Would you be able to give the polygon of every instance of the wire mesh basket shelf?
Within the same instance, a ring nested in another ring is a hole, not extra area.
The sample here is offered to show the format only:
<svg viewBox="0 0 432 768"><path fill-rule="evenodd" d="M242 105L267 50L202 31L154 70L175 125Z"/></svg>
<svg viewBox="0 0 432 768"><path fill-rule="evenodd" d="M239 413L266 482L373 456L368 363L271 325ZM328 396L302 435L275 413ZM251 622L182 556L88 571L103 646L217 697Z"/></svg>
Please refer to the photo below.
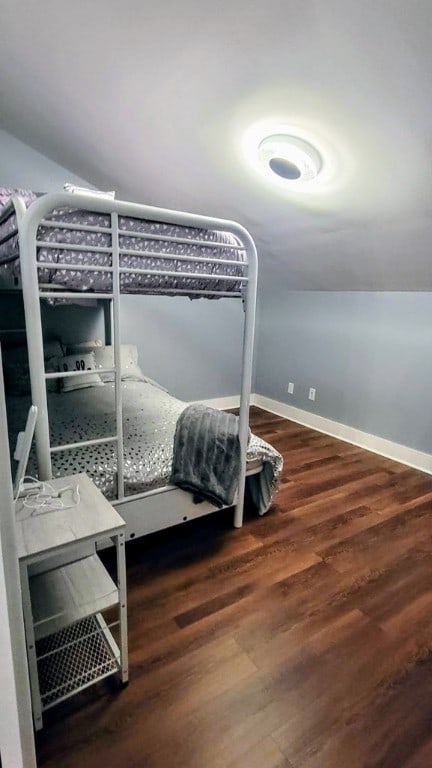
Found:
<svg viewBox="0 0 432 768"><path fill-rule="evenodd" d="M120 654L112 638L110 643L106 636L107 631L100 622L97 615L92 615L38 641L36 647L41 700L43 709L47 709L65 698L106 677L119 671L120 667Z"/></svg>

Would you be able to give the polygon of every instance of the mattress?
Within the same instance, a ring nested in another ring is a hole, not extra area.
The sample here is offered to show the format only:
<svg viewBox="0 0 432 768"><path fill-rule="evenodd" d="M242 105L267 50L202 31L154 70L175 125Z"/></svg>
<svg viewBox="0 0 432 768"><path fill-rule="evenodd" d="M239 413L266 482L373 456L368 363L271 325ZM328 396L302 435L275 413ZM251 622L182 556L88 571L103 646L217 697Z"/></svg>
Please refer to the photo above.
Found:
<svg viewBox="0 0 432 768"><path fill-rule="evenodd" d="M226 232L201 229L119 216L119 230L128 233L119 235L119 247L128 253L120 253L120 266L133 271L120 275L120 290L126 293L180 293L195 297L194 290L209 298L215 298L212 292L239 293L244 285L240 278L245 276L246 253L234 235ZM38 247L37 260L57 265L55 269L38 269L39 282L72 291L110 292L112 288L112 273L61 269L61 265L89 265L103 267L111 267L111 235L109 231L111 220L109 215L75 209L64 209L54 212L47 217L53 226L39 226L37 239L56 247ZM11 235L16 227L16 218L12 215L0 227L0 261L0 270L14 279L20 275L18 235ZM165 273L186 273L195 277L179 277L174 274L144 275L134 272L133 268L159 271ZM26 206L31 205L36 196L29 192L24 195ZM0 194L0 201L6 202L7 194ZM206 258L207 262L194 261L197 257ZM66 224L69 228L56 227L55 224ZM87 251L88 247L102 249L97 251ZM89 231L87 227L98 227L97 231Z"/></svg>
<svg viewBox="0 0 432 768"><path fill-rule="evenodd" d="M175 427L178 417L187 404L152 384L125 380L122 384L123 396L124 455L124 480L126 496L160 488L169 484L172 464ZM112 436L116 433L114 410L114 384L107 384L60 394L48 393L48 405L51 446L96 438ZM117 467L116 444L109 443L59 452L52 455L53 476L58 477L86 471L107 498L114 499L117 494ZM262 514L266 511L277 487L282 465L282 457L274 448L257 436L251 435L247 453L248 469L259 467L261 471L247 479L254 503ZM29 398L12 396L8 401L8 418L11 435L11 446L15 445L17 432L24 428ZM34 476L37 471L34 455L30 461L28 471Z"/></svg>

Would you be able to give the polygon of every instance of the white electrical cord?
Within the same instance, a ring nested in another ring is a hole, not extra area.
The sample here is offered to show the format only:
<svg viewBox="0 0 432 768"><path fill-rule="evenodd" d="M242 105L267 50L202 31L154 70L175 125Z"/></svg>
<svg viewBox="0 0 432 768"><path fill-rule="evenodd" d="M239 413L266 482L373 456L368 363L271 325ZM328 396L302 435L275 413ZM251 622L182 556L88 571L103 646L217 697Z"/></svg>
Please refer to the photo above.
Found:
<svg viewBox="0 0 432 768"><path fill-rule="evenodd" d="M31 476L25 476L20 484L17 499L23 492L22 501L24 507L31 510L33 516L61 509L65 510L74 508L78 506L80 502L80 493L78 484L74 487L70 486L66 486L57 490L48 482L41 482ZM62 494L68 491L72 491L72 504L65 504L62 498ZM25 481L34 482L34 488L25 488Z"/></svg>

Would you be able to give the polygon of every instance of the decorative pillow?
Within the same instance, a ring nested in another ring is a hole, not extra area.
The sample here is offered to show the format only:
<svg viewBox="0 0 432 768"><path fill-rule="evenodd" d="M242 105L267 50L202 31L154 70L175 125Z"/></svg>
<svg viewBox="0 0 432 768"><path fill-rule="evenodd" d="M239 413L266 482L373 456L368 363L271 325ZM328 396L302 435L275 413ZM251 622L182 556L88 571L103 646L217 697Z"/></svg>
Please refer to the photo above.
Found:
<svg viewBox="0 0 432 768"><path fill-rule="evenodd" d="M145 378L138 364L138 351L136 346L132 345L120 345L121 379L126 380L145 381ZM96 365L96 369L103 368L113 368L115 364L114 361L114 347L111 345L100 347L94 349L94 353ZM104 373L100 375L104 382L110 382L114 381L115 373Z"/></svg>
<svg viewBox="0 0 432 768"><path fill-rule="evenodd" d="M86 353L66 356L61 358L59 362L60 370L65 372L82 370L95 371L95 365L94 352ZM80 389L97 386L103 386L103 382L97 373L91 373L73 377L68 377L63 379L63 392L67 392Z"/></svg>
<svg viewBox="0 0 432 768"><path fill-rule="evenodd" d="M101 339L96 339L68 345L67 346L67 355L72 354L92 352L97 348L103 347Z"/></svg>
<svg viewBox="0 0 432 768"><path fill-rule="evenodd" d="M138 364L138 351L135 345L120 345L121 381L136 381L150 384L164 391L168 391L158 383L145 375ZM114 368L114 346L108 346L93 349L96 363L96 369L105 368ZM115 373L103 373L99 375L105 383L113 382L115 378Z"/></svg>
<svg viewBox="0 0 432 768"><path fill-rule="evenodd" d="M115 191L102 191L94 189L82 187L77 186L70 183L64 183L64 190L71 193L76 194L86 194L91 195L95 197L113 199L115 198Z"/></svg>

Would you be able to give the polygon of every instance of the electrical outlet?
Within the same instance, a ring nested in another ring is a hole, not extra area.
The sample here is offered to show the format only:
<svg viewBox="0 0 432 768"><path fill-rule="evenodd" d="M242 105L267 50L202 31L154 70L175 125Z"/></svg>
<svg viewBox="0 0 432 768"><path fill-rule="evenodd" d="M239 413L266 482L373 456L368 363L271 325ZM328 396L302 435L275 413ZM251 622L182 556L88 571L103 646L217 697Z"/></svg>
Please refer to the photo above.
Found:
<svg viewBox="0 0 432 768"><path fill-rule="evenodd" d="M315 401L316 391L316 389L312 387L310 387L309 390L309 394L308 396L311 401Z"/></svg>
<svg viewBox="0 0 432 768"><path fill-rule="evenodd" d="M289 382L288 385L288 390L287 388L288 394L293 394L294 392L294 384L293 382Z"/></svg>

